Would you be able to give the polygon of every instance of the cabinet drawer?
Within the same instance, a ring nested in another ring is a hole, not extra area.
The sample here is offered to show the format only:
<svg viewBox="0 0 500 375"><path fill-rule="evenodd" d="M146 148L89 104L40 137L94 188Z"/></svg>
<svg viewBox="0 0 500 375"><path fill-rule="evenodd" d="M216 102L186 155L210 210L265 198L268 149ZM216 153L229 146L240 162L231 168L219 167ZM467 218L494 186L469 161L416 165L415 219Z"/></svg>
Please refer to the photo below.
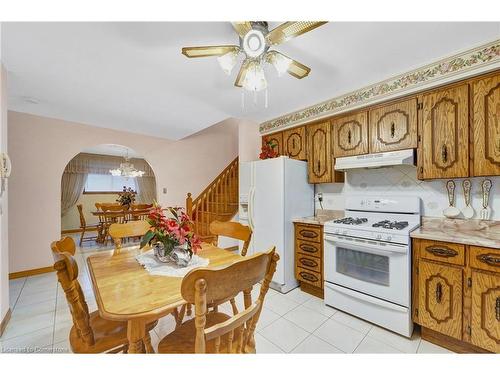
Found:
<svg viewBox="0 0 500 375"><path fill-rule="evenodd" d="M297 253L295 258L297 267L306 268L306 269L314 271L320 274L322 269L321 264L321 259L309 256L299 253Z"/></svg>
<svg viewBox="0 0 500 375"><path fill-rule="evenodd" d="M488 248L484 247L470 246L469 250L470 252L470 267L500 273L500 251L496 249Z"/></svg>
<svg viewBox="0 0 500 375"><path fill-rule="evenodd" d="M298 267L296 269L296 276L297 280L317 287L323 289L323 286L321 274L320 274L316 272L305 269Z"/></svg>
<svg viewBox="0 0 500 375"><path fill-rule="evenodd" d="M297 225L296 228L296 238L302 240L317 242L321 242L321 228L316 226Z"/></svg>
<svg viewBox="0 0 500 375"><path fill-rule="evenodd" d="M420 257L426 259L436 261L463 266L465 257L465 246L460 244L451 243L435 241L431 240L420 240L419 243Z"/></svg>
<svg viewBox="0 0 500 375"><path fill-rule="evenodd" d="M299 252L300 253L315 257L321 257L321 244L308 241L305 241L297 239L296 242L296 250L297 256Z"/></svg>

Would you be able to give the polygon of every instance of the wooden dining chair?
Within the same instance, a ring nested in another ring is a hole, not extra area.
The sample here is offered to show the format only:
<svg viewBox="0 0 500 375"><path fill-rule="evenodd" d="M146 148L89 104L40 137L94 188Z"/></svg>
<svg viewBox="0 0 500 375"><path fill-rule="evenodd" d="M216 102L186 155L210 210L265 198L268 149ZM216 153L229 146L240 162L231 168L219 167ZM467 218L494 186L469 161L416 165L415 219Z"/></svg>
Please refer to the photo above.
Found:
<svg viewBox="0 0 500 375"><path fill-rule="evenodd" d="M88 225L87 225L85 217L83 211L83 205L78 203L77 207L79 214L81 234L79 243L80 247L84 241L96 241L98 236L99 235L88 237L84 237L86 232L89 231L97 231L98 234L100 230L100 224Z"/></svg>
<svg viewBox="0 0 500 375"><path fill-rule="evenodd" d="M244 242L241 253L242 256L246 256L251 239L252 231L249 227L237 222L230 222L212 221L209 226L210 233L217 236L216 242L218 240L218 236L222 236L240 240Z"/></svg>
<svg viewBox="0 0 500 375"><path fill-rule="evenodd" d="M119 204L109 203L101 203L100 207L103 212L103 220L104 220L102 232L103 232L103 236L102 234L104 244L107 245L109 234L109 228L112 224L117 223L126 223L126 215L124 207Z"/></svg>
<svg viewBox="0 0 500 375"><path fill-rule="evenodd" d="M259 253L238 261L226 267L217 269L207 268L198 268L191 271L184 277L181 286L181 293L184 300L195 305L195 318L183 323L161 340L158 346L158 353L255 353L255 346L254 333L270 283L274 274L279 257L274 248L264 253ZM220 312L208 311L208 305L212 303L221 304L240 293L243 292L245 309L237 314L230 316ZM252 302L251 290L256 285L262 282L259 295L256 301Z"/></svg>
<svg viewBox="0 0 500 375"><path fill-rule="evenodd" d="M57 272L57 276L60 284L64 291L71 313L73 320L73 325L70 331L69 338L72 351L76 353L102 353L107 352L111 353L126 352L128 348L127 329L127 322L112 321L101 318L98 311L89 312L88 306L85 300L84 294L78 279L78 267L74 257L76 247L73 239L69 237L65 237L58 241L52 242L51 246L54 262L54 268ZM144 348L147 353L153 353L149 331L156 326L157 320L147 325L146 329L147 333L143 342Z"/></svg>
<svg viewBox="0 0 500 375"><path fill-rule="evenodd" d="M121 250L123 241L124 239L132 237L142 237L150 228L150 224L146 221L132 221L125 223L114 223L110 225L109 229L109 233L115 245L115 252L119 252Z"/></svg>

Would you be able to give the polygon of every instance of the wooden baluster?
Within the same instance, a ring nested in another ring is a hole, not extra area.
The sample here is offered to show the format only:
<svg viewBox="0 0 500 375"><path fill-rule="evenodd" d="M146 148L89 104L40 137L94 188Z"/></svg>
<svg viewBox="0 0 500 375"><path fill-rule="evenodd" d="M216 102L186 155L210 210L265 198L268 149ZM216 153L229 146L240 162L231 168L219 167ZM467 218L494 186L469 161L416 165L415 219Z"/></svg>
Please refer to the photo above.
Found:
<svg viewBox="0 0 500 375"><path fill-rule="evenodd" d="M227 352L228 354L232 353L232 348L234 336L234 330L232 330L228 333L227 344Z"/></svg>

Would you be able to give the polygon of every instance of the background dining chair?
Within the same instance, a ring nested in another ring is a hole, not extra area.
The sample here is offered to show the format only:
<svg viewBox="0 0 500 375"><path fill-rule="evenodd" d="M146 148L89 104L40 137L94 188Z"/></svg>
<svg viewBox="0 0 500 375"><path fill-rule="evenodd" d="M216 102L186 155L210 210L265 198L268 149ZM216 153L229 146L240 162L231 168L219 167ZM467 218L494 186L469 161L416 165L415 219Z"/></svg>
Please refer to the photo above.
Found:
<svg viewBox="0 0 500 375"><path fill-rule="evenodd" d="M183 323L159 342L158 353L255 353L254 333L270 283L274 274L279 257L274 248L267 252L256 254L220 269L200 268L190 271L184 278L181 285L181 293L184 300L195 305L195 318ZM244 295L245 309L232 317L220 312L208 311L208 302L214 302L220 304L239 294L241 291ZM258 282L262 282L259 295L256 301L252 302L251 290Z"/></svg>
<svg viewBox="0 0 500 375"><path fill-rule="evenodd" d="M237 222L230 222L212 221L209 226L210 233L216 235L215 245L217 246L218 236L222 236L240 240L244 242L241 253L242 257L246 255L251 239L252 231L249 227Z"/></svg>
<svg viewBox="0 0 500 375"><path fill-rule="evenodd" d="M98 237L98 234L96 236L88 237L84 237L86 231L97 231L97 233L99 233L100 229L100 224L88 225L87 225L85 217L83 211L83 205L78 203L77 208L79 213L80 223L80 227L82 231L79 243L80 247L84 241L96 241Z"/></svg>
<svg viewBox="0 0 500 375"><path fill-rule="evenodd" d="M132 221L125 223L114 223L110 225L109 229L109 233L115 245L115 252L119 252L122 247L122 243L124 239L132 237L142 237L150 228L150 224L146 221Z"/></svg>
<svg viewBox="0 0 500 375"><path fill-rule="evenodd" d="M58 241L52 242L51 246L54 262L54 268L57 272L57 276L60 284L64 291L71 313L73 320L73 325L70 331L69 338L72 351L76 353L101 353L105 352L116 353L121 351L126 352L128 348L127 329L127 322L112 321L101 318L98 311L90 313L80 284L78 280L78 265L73 257L75 253L75 244L72 238L66 237ZM143 342L144 348L147 353L153 353L149 331L156 326L157 321L148 324L146 328L147 333Z"/></svg>
<svg viewBox="0 0 500 375"><path fill-rule="evenodd" d="M111 204L105 203L101 203L100 207L103 212L103 221L104 219L102 234L104 244L107 245L107 241L109 236L109 228L111 224L118 223L125 223L127 214L124 207L118 204L110 203Z"/></svg>

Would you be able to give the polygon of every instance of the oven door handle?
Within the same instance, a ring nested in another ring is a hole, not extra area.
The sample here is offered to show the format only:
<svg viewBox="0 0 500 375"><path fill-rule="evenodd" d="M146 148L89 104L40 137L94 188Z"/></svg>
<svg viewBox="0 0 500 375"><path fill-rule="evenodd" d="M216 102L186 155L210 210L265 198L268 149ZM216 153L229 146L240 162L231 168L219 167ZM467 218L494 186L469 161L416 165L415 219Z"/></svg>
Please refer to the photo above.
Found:
<svg viewBox="0 0 500 375"><path fill-rule="evenodd" d="M336 244L360 248L364 249L373 250L374 252L383 253L389 252L401 254L408 254L408 246L403 246L405 245L400 246L385 244L382 246L373 245L367 242L359 240L346 240L336 236L325 235L325 241L333 242Z"/></svg>
<svg viewBox="0 0 500 375"><path fill-rule="evenodd" d="M353 298L367 302L384 308L404 313L408 312L408 308L398 305L370 296L366 295L362 293L352 291L352 290L337 286L336 284L325 283L327 288L328 288Z"/></svg>

